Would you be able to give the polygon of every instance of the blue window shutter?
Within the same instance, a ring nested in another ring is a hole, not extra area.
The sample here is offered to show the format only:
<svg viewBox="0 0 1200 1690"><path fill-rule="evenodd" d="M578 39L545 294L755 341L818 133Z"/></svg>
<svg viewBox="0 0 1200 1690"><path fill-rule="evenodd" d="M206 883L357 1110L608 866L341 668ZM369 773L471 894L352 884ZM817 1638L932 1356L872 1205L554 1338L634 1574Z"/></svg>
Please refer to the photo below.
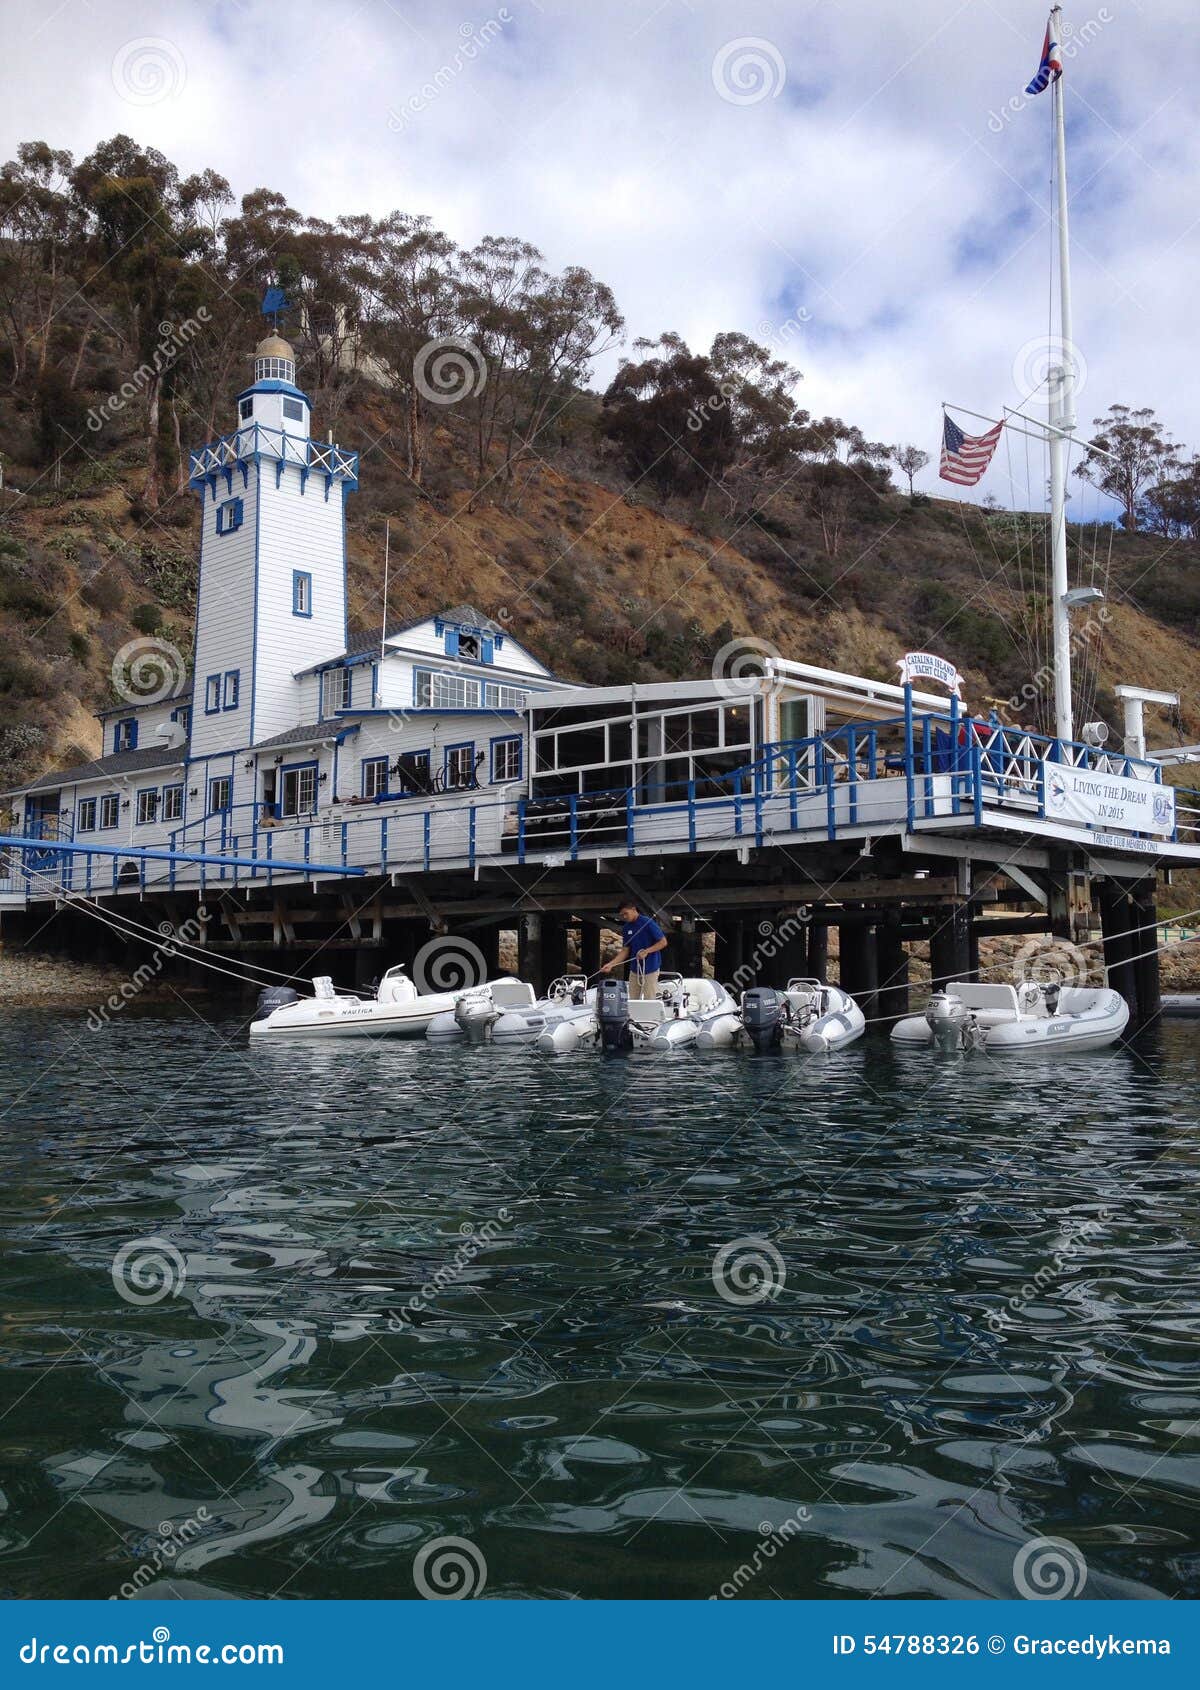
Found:
<svg viewBox="0 0 1200 1690"><path fill-rule="evenodd" d="M491 664L494 660L494 642L491 636L485 635L481 639L481 661L486 664Z"/></svg>
<svg viewBox="0 0 1200 1690"><path fill-rule="evenodd" d="M447 628L445 632L445 651L447 656L456 657L459 651L459 631L455 628Z"/></svg>

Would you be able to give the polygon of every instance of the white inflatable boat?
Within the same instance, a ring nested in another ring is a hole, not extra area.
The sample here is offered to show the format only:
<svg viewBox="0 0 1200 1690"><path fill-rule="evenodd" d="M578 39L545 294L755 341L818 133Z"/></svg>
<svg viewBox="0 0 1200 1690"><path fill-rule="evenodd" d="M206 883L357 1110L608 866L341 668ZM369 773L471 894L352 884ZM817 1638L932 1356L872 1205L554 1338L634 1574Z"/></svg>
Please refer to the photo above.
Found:
<svg viewBox="0 0 1200 1690"><path fill-rule="evenodd" d="M664 971L660 978L658 995L651 999L631 999L626 981L605 978L598 989L595 1007L596 1032L593 1041L606 1050L637 1050L670 1051L694 1046L702 1028L714 1018L736 1011L737 1004L723 985L708 978L687 978Z"/></svg>
<svg viewBox="0 0 1200 1690"><path fill-rule="evenodd" d="M980 1050L996 1055L1039 1053L1050 1050L1085 1051L1107 1047L1119 1039L1129 1020L1129 1008L1121 996L1110 988L1064 987L1027 982L1020 985L952 982L942 991L934 993L923 1015L909 1016L897 1022L890 1037L897 1045L930 1046L949 1052Z"/></svg>
<svg viewBox="0 0 1200 1690"><path fill-rule="evenodd" d="M508 976L459 992L449 1008L434 1016L427 1025L426 1036L433 1041L452 1041L465 1038L475 1042L485 1042L495 1037L501 1022L510 1019L516 1024L536 1009L536 995L531 985L514 977ZM530 1036L525 1031L519 1036Z"/></svg>
<svg viewBox="0 0 1200 1690"><path fill-rule="evenodd" d="M389 969L379 983L373 998L336 990L330 977L314 978L312 998L303 997L291 987L269 987L260 992L257 1011L250 1027L251 1040L295 1040L312 1037L395 1036L421 1037L437 1014L452 1011L459 993L420 994L402 966Z"/></svg>
<svg viewBox="0 0 1200 1690"><path fill-rule="evenodd" d="M696 1043L699 1049L788 1049L819 1053L840 1049L861 1037L865 1029L865 1015L854 999L840 988L813 978L795 977L783 991L768 987L754 987L742 993L740 1005L733 1012L712 1017L701 1028Z"/></svg>

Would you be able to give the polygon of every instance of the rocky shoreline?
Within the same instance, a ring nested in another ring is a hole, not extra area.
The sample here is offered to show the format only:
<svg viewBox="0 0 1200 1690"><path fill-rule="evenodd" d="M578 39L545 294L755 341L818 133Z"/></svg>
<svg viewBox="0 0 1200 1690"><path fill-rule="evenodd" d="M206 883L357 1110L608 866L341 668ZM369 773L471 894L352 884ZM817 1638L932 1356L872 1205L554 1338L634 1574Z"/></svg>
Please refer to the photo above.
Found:
<svg viewBox="0 0 1200 1690"><path fill-rule="evenodd" d="M0 947L0 1003L12 1007L92 1004L107 998L128 980L128 971L115 967Z"/></svg>

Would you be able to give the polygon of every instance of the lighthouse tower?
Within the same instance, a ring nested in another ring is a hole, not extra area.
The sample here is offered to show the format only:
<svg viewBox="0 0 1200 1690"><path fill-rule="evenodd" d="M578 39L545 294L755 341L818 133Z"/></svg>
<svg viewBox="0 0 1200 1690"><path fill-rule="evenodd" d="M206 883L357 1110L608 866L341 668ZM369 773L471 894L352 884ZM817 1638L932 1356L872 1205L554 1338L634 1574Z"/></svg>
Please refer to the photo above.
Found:
<svg viewBox="0 0 1200 1690"><path fill-rule="evenodd" d="M255 348L253 384L238 395L236 430L190 454L190 483L200 494L202 515L190 755L193 760L240 750L297 725L298 672L346 649L345 496L357 486L357 454L311 437L311 401L295 383L295 354L287 341L272 333Z"/></svg>

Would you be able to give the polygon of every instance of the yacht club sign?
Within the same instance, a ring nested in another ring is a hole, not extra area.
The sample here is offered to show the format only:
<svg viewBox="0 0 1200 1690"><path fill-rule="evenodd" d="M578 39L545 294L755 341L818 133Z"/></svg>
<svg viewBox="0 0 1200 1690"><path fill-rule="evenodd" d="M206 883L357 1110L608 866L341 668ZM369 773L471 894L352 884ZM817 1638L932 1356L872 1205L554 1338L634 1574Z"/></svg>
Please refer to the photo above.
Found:
<svg viewBox="0 0 1200 1690"><path fill-rule="evenodd" d="M1091 769L1077 768L1047 761L1043 765L1046 816L1053 819L1101 827L1110 832L1149 833L1172 836L1175 828L1175 795L1172 787Z"/></svg>

